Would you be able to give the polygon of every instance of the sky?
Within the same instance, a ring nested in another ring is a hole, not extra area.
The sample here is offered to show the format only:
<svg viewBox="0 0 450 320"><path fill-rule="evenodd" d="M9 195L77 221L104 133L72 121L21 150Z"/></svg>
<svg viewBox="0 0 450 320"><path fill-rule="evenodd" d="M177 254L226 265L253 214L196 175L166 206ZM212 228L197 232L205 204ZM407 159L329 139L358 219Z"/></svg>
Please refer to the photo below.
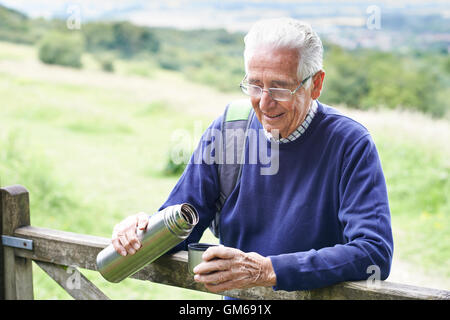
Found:
<svg viewBox="0 0 450 320"><path fill-rule="evenodd" d="M108 0L98 0L94 1L82 0L0 0L0 4L19 10L32 17L43 17L47 18L58 17L66 18L75 11L85 20L102 19L124 19L140 25L177 27L182 29L197 28L211 28L222 27L231 31L246 30L255 21L262 18L286 16L308 20L313 26L326 24L333 25L343 24L348 25L359 25L364 24L367 17L367 9L374 5L379 7L382 12L427 13L437 13L450 18L450 1L438 0L431 1L419 0L374 1L370 0L355 1L341 0L241 0L168 0L164 1L148 0L130 0L126 1Z"/></svg>

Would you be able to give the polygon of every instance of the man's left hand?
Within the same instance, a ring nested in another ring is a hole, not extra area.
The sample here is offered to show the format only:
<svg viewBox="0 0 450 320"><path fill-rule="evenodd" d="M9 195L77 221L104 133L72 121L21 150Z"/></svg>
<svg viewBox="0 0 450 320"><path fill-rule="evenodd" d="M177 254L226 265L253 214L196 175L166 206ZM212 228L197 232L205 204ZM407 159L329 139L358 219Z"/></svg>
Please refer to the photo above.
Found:
<svg viewBox="0 0 450 320"><path fill-rule="evenodd" d="M254 252L246 253L238 249L222 246L215 246L207 249L202 256L203 262L198 265L194 268L194 280L203 283L209 291L216 293L232 289L241 289L259 286L272 286L276 285L276 276L270 258L264 257Z"/></svg>

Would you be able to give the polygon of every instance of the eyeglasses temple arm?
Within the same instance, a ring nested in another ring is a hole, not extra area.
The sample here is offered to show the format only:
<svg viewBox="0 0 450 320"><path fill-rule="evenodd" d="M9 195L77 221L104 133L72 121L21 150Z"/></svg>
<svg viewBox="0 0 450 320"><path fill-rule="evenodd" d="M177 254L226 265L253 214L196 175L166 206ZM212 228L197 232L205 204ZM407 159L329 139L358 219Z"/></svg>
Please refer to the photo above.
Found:
<svg viewBox="0 0 450 320"><path fill-rule="evenodd" d="M311 75L307 77L303 80L301 82L297 88L293 91L291 91L291 95L295 94L303 85L306 81L312 77L312 75Z"/></svg>

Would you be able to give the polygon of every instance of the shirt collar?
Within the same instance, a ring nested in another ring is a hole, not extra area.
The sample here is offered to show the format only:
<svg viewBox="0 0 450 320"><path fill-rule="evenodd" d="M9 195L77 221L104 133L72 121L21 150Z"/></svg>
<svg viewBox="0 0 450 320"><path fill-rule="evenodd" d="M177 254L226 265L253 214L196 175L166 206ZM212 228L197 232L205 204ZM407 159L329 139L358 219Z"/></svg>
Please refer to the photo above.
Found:
<svg viewBox="0 0 450 320"><path fill-rule="evenodd" d="M314 117L317 112L317 102L316 100L312 100L311 104L308 111L307 115L304 120L295 131L291 133L288 137L284 138L277 139L273 137L271 133L267 131L263 128L266 136L269 141L277 143L282 144L291 142L297 139L302 135L304 134L307 128L308 128Z"/></svg>

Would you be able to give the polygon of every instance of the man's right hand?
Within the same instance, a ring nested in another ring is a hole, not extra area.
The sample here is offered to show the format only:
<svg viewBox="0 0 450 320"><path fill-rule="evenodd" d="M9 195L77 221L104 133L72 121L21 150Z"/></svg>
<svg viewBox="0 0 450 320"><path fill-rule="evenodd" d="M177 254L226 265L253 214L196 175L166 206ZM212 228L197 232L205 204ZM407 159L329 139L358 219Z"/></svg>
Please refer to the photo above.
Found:
<svg viewBox="0 0 450 320"><path fill-rule="evenodd" d="M149 218L149 215L143 212L141 212L134 215L128 217L119 223L114 226L112 237L112 244L116 251L123 256L125 256L128 254L134 254L142 246L137 236L137 229L145 230L147 226Z"/></svg>

